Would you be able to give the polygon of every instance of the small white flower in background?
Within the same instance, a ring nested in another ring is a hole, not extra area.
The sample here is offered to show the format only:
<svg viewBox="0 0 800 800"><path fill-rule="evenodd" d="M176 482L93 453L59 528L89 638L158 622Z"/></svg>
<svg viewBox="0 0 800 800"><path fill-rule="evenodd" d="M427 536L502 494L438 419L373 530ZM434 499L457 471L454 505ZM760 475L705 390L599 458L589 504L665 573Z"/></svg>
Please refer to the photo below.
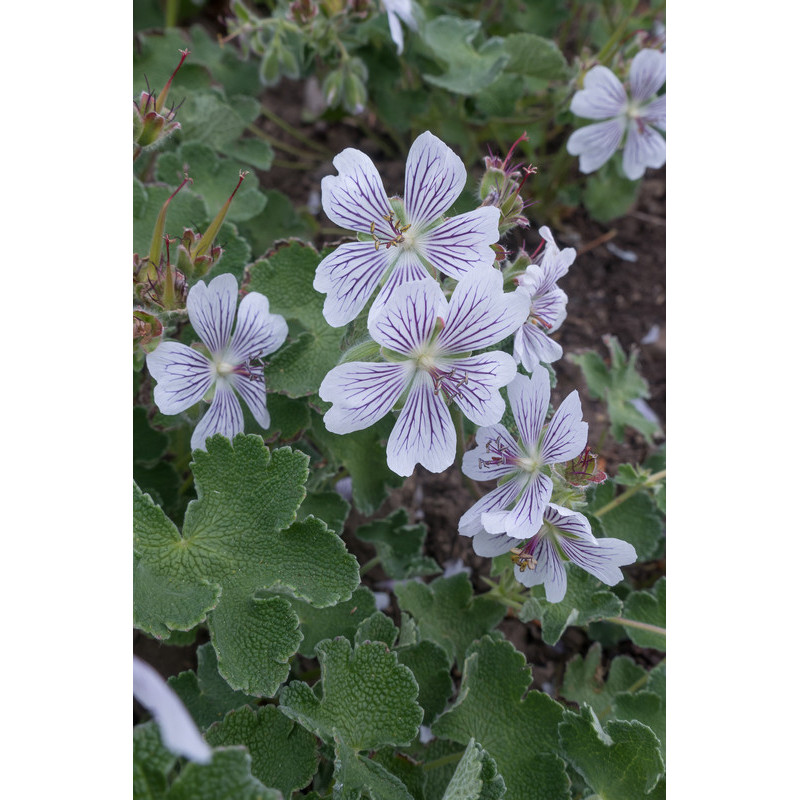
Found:
<svg viewBox="0 0 800 800"><path fill-rule="evenodd" d="M666 80L666 56L657 50L650 49L639 52L631 62L629 78L630 96L611 70L603 66L596 66L589 70L584 79L584 88L576 93L572 100L571 111L579 117L606 121L586 126L572 133L567 142L567 152L580 157L579 166L582 173L594 172L614 155L627 131L622 163L625 175L632 180L641 179L646 167L659 168L666 162L666 141L654 128L666 131L666 95L655 96Z"/></svg>
<svg viewBox="0 0 800 800"><path fill-rule="evenodd" d="M563 353L562 347L550 338L550 334L558 329L566 317L567 294L555 285L557 280L564 276L576 258L575 248L558 249L549 227L541 227L538 232L546 244L540 261L527 267L526 272L517 278L518 285L531 298L528 319L516 333L514 341L514 358L529 372L541 362L550 363L559 359Z"/></svg>
<svg viewBox="0 0 800 800"><path fill-rule="evenodd" d="M212 760L212 749L203 739L196 725L178 696L155 669L134 655L133 660L133 695L152 715L159 729L162 742L169 751L199 763L206 764Z"/></svg>
<svg viewBox="0 0 800 800"><path fill-rule="evenodd" d="M498 241L500 210L493 207L483 207L443 220L442 216L458 198L466 183L466 168L454 152L429 131L419 136L411 146L406 165L404 198L390 203L376 168L367 154L349 147L334 158L333 164L340 174L322 179L322 206L329 219L341 227L369 236L372 240L344 243L320 262L316 272L313 288L327 295L322 314L332 327L341 327L356 318L385 276L386 281L369 311L370 322L397 287L410 281L444 274L458 280L477 267L491 266L496 258L491 245Z"/></svg>
<svg viewBox="0 0 800 800"><path fill-rule="evenodd" d="M412 12L411 0L383 0L383 4L387 12L387 14L391 37L397 47L397 51L398 55L402 53L404 45L403 31L400 22L401 18L410 29L417 31L417 25Z"/></svg>
<svg viewBox="0 0 800 800"><path fill-rule="evenodd" d="M258 423L266 430L271 420L267 409L263 367L257 361L278 349L289 332L283 316L269 313L269 301L264 295L254 292L247 294L236 311L238 288L237 279L231 274L224 274L212 279L207 287L201 280L190 289L187 299L187 309L190 322L209 352L210 357L180 342L164 341L146 358L148 370L157 382L154 392L154 400L160 411L167 415L177 414L196 404L213 386L214 394L210 409L199 422L191 438L191 449L205 449L206 438L219 432L231 439L244 429L243 413L233 390L242 397ZM235 317L236 329L231 336Z"/></svg>
<svg viewBox="0 0 800 800"><path fill-rule="evenodd" d="M399 285L369 326L370 335L382 348L388 362L347 362L332 369L323 380L318 393L324 401L334 403L324 416L325 427L333 433L344 434L369 427L388 413L405 394L404 404L387 444L387 462L390 469L402 477L411 475L417 462L432 472L441 472L454 462L456 450L456 431L447 404L455 402L467 418L479 425L495 424L502 416L505 405L498 388L507 385L517 372L513 357L500 351L470 356L469 352L488 348L510 335L522 323L529 305L523 292L503 293L501 273L492 267L472 270L457 284L448 304L438 284L430 277Z"/></svg>

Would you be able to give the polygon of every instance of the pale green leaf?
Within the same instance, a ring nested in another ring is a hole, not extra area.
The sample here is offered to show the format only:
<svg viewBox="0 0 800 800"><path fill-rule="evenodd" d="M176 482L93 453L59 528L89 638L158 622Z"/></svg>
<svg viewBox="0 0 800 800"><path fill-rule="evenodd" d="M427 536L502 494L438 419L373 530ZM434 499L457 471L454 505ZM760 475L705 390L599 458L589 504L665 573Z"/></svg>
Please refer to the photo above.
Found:
<svg viewBox="0 0 800 800"><path fill-rule="evenodd" d="M661 577L651 590L633 592L626 598L622 616L627 619L633 620L655 626L662 629L666 629L666 577ZM666 650L666 635L631 626L624 626L627 633L633 642L639 646L654 648L662 651Z"/></svg>
<svg viewBox="0 0 800 800"><path fill-rule="evenodd" d="M336 751L334 797L340 800L356 800L365 795L372 800L415 800L401 780L376 761L359 754L345 744L337 742Z"/></svg>
<svg viewBox="0 0 800 800"><path fill-rule="evenodd" d="M505 67L508 72L519 73L545 79L562 79L568 76L568 68L567 61L555 42L532 33L513 33L505 38L505 48L511 59Z"/></svg>
<svg viewBox="0 0 800 800"><path fill-rule="evenodd" d="M442 800L498 800L505 795L505 783L503 779L497 772L496 762L488 754L474 739L470 739L466 749L447 788Z"/></svg>
<svg viewBox="0 0 800 800"><path fill-rule="evenodd" d="M302 519L308 515L312 515L324 521L329 529L340 535L343 531L344 525L350 510L350 504L340 495L336 491L309 492L298 510L298 518Z"/></svg>
<svg viewBox="0 0 800 800"><path fill-rule="evenodd" d="M169 752L162 744L157 725L152 721L133 727L133 800L164 800L168 787L167 777L177 760L176 756Z"/></svg>

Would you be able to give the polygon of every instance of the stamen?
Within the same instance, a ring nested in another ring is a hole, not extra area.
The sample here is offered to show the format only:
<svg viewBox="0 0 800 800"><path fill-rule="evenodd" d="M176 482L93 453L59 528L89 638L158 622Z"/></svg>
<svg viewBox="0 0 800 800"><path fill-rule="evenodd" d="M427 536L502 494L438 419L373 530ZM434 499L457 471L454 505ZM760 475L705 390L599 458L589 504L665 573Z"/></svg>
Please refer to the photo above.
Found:
<svg viewBox="0 0 800 800"><path fill-rule="evenodd" d="M512 548L511 551L511 561L520 568L520 572L524 572L527 569L532 569L538 563L536 559L534 559L531 553L526 552L527 546L526 549Z"/></svg>
<svg viewBox="0 0 800 800"><path fill-rule="evenodd" d="M445 402L449 404L455 397L461 397L460 388L468 384L468 375L465 371L461 378L454 367L449 373L445 373L435 370L431 372L434 385L434 394L438 396L440 392L444 395Z"/></svg>
<svg viewBox="0 0 800 800"><path fill-rule="evenodd" d="M393 210L387 215L381 215L382 219L389 223L390 227L395 236L387 241L381 239L375 234L376 224L374 221L370 223L370 234L375 244L375 249L378 250L382 244L388 249L393 246L398 246L405 241L404 235L411 227L410 223L404 226L400 225L399 220L395 220Z"/></svg>

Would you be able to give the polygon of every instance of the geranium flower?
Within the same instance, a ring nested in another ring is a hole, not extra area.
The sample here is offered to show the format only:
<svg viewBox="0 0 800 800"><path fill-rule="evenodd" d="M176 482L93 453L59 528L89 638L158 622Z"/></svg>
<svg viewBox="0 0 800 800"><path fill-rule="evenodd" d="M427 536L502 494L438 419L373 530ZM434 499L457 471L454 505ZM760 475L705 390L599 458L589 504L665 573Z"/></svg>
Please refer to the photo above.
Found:
<svg viewBox="0 0 800 800"><path fill-rule="evenodd" d="M230 274L224 274L212 279L207 287L201 280L190 289L187 299L187 310L192 326L207 349L210 357L180 342L164 341L146 359L149 371L158 383L154 391L154 401L163 414L178 414L200 401L213 386L214 392L211 407L198 424L191 438L191 449L205 449L206 438L219 432L231 439L244 429L243 413L234 391L242 397L258 423L265 429L269 428L270 417L266 407L266 390L262 367L257 361L278 349L287 336L288 328L283 316L269 313L269 301L264 295L254 292L247 294L236 311L238 288L237 279ZM231 333L235 315L238 320L232 337Z"/></svg>
<svg viewBox="0 0 800 800"><path fill-rule="evenodd" d="M398 55L402 53L404 44L403 32L400 23L400 18L412 30L417 30L417 25L412 12L411 0L382 0L387 13L391 37L397 47L397 51Z"/></svg>
<svg viewBox="0 0 800 800"><path fill-rule="evenodd" d="M512 551L516 579L528 587L544 584L546 597L549 602L558 603L564 598L567 586L564 562L570 561L610 586L617 583L624 577L619 567L635 562L637 556L634 547L627 542L613 538L594 538L588 518L578 512L549 502L544 512L543 524L538 533L524 544L517 538L504 534L490 534L484 530L477 533L473 539L474 550L479 555L491 557Z"/></svg>
<svg viewBox="0 0 800 800"><path fill-rule="evenodd" d="M514 341L514 357L528 372L541 362L550 363L561 358L563 351L561 346L548 335L558 329L566 317L567 294L554 284L565 275L577 255L574 248L559 249L549 228L541 227L539 233L546 243L544 253L539 263L531 264L517 280L518 285L530 296L529 315L522 327L517 331Z"/></svg>
<svg viewBox="0 0 800 800"><path fill-rule="evenodd" d="M588 424L581 420L582 412L577 390L569 394L545 428L545 419L549 405L550 387L548 371L540 365L535 365L530 378L518 374L508 387L509 403L521 437L520 443L513 439L507 429L500 424L480 428L476 433L477 447L464 455L462 466L464 474L476 480L504 479L500 485L486 495L460 518L459 533L473 537L482 530L492 534L505 534L516 539L530 539L541 529L545 510L552 496L553 482L548 473L550 465L571 460L584 452L588 434Z"/></svg>
<svg viewBox="0 0 800 800"><path fill-rule="evenodd" d="M490 245L498 241L499 209L486 206L442 221L442 216L458 198L466 182L466 168L452 150L430 132L424 132L412 144L406 164L404 199L389 201L376 168L367 155L350 147L334 158L333 163L340 174L322 179L322 205L328 217L339 226L372 237L368 240L342 244L318 265L313 288L327 295L322 312L326 320L333 327L344 326L358 315L385 276L386 281L370 311L370 321L396 288L406 282L444 274L458 280L477 267L492 265L496 256Z"/></svg>
<svg viewBox="0 0 800 800"><path fill-rule="evenodd" d="M454 401L467 417L478 425L491 425L501 418L505 405L497 389L508 384L517 372L513 357L500 351L470 356L471 351L488 348L511 334L526 316L528 304L524 293L502 293L502 275L495 268L480 268L468 273L457 285L448 304L437 283L429 277L399 285L369 325L370 335L383 349L387 362L352 362L339 365L327 374L318 392L323 400L334 403L323 418L329 431L342 434L366 428L385 416L405 394L405 402L387 444L387 465L398 475L409 476L418 462L432 472L441 472L455 461L456 433L447 404Z"/></svg>
<svg viewBox="0 0 800 800"><path fill-rule="evenodd" d="M135 656L133 656L133 695L152 715L159 729L163 744L169 751L199 763L206 764L212 760L212 749L204 740L191 716L176 693L152 666Z"/></svg>
<svg viewBox="0 0 800 800"><path fill-rule="evenodd" d="M666 129L666 95L654 96L666 80L666 56L657 50L641 50L634 58L630 67L630 96L611 70L603 66L594 66L584 77L584 89L578 91L572 99L571 111L578 116L593 119L604 119L608 121L586 126L572 133L567 142L567 152L580 157L579 168L584 173L593 172L609 160L619 146L627 129L627 139L624 146L622 164L625 175L633 181L643 176L646 167L659 168L666 162L666 141L654 128Z"/></svg>

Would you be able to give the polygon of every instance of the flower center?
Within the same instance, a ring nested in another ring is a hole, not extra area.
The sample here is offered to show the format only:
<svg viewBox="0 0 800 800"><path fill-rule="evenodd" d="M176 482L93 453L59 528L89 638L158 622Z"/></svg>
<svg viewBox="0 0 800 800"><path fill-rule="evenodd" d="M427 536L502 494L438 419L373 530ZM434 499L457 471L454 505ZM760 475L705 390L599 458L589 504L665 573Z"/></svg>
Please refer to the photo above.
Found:
<svg viewBox="0 0 800 800"><path fill-rule="evenodd" d="M413 245L413 241L409 236L409 241L406 240L406 232L411 228L411 224L401 225L399 219L395 219L394 211L390 211L388 215L383 215L382 219L386 221L394 234L393 238L389 239L380 239L375 232L376 226L376 222L372 222L370 226L370 234L375 244L375 249L378 250L383 244L387 249L393 246L398 246L405 243L406 249Z"/></svg>
<svg viewBox="0 0 800 800"><path fill-rule="evenodd" d="M486 444L486 451L490 454L490 458L485 459L479 458L479 469L488 468L500 465L509 464L517 465L517 459L513 453L509 452L509 448L502 440L499 435L497 438L488 440Z"/></svg>
<svg viewBox="0 0 800 800"><path fill-rule="evenodd" d="M251 359L246 362L241 364L232 364L224 360L215 362L216 373L218 377L225 378L233 374L242 376L252 381L263 380L263 365L259 363L259 359Z"/></svg>

